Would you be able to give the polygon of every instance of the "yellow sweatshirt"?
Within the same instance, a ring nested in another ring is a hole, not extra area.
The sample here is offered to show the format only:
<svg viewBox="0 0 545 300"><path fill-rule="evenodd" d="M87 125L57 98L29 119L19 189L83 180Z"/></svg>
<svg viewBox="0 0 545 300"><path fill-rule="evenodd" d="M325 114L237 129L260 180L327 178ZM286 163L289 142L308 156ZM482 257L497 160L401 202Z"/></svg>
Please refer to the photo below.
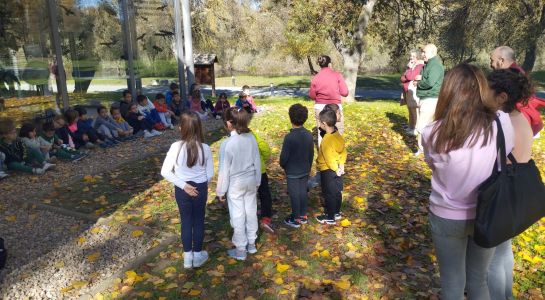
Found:
<svg viewBox="0 0 545 300"><path fill-rule="evenodd" d="M317 162L317 167L320 171L324 171L329 169L336 172L341 164L344 165L346 162L347 156L347 152L345 148L345 143L343 137L336 131L331 134L325 134L320 145L316 162Z"/></svg>

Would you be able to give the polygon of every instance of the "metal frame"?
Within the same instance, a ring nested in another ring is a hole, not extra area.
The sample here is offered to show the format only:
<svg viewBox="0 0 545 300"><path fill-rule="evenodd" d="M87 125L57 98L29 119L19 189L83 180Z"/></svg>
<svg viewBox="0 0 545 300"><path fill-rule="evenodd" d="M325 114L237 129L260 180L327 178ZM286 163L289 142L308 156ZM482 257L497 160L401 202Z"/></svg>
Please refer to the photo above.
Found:
<svg viewBox="0 0 545 300"><path fill-rule="evenodd" d="M47 8L49 15L51 42L55 53L57 65L57 72L56 77L58 90L57 93L59 93L62 100L64 110L68 109L69 105L69 101L66 82L66 75L63 62L61 44L58 22L58 16L56 6L57 4L55 0L47 0Z"/></svg>
<svg viewBox="0 0 545 300"><path fill-rule="evenodd" d="M185 70L184 44L182 24L181 5L181 0L173 0L174 4L175 22L175 43L176 55L178 67L178 72L180 92L183 101L188 101L188 95L186 83Z"/></svg>
<svg viewBox="0 0 545 300"><path fill-rule="evenodd" d="M130 11L128 5L128 0L119 0L121 11L123 34L123 38L125 53L127 64L128 73L129 77L127 81L128 89L134 97L137 95L136 84L136 79L134 69L134 60L133 45L132 40L134 40L134 36L132 36L132 32L129 20L131 16Z"/></svg>

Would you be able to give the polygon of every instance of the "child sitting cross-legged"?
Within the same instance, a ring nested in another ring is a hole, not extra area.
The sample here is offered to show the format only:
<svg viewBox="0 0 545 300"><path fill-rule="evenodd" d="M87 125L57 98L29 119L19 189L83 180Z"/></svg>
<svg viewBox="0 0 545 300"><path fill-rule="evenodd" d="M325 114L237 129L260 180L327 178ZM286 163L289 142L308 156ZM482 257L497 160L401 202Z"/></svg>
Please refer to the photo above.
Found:
<svg viewBox="0 0 545 300"><path fill-rule="evenodd" d="M179 123L180 121L181 114L184 112L189 111L189 102L187 101L182 101L181 97L178 91L176 90L172 92L172 99L169 105L170 112L171 111L172 111L174 115L172 117L175 121Z"/></svg>
<svg viewBox="0 0 545 300"><path fill-rule="evenodd" d="M94 125L97 131L109 139L114 140L120 141L124 141L132 134L132 130L125 130L110 116L106 107L100 106L97 110L98 115L95 121Z"/></svg>
<svg viewBox="0 0 545 300"><path fill-rule="evenodd" d="M347 156L344 139L334 127L337 121L336 114L333 110L323 110L319 115L320 127L326 132L323 138L320 146L318 150L317 167L320 172L322 192L325 202L324 213L316 218L319 223L324 223L332 225L336 224L336 220L342 219L340 211L342 202L342 193L343 185L342 176L344 173L344 166Z"/></svg>
<svg viewBox="0 0 545 300"><path fill-rule="evenodd" d="M214 110L214 116L218 119L220 119L224 112L224 111L230 107L230 104L227 98L227 97L226 93L221 93L215 105Z"/></svg>
<svg viewBox="0 0 545 300"><path fill-rule="evenodd" d="M94 148L95 145L98 145L103 148L107 148L112 146L117 143L115 140L108 139L108 138L100 133L93 127L94 121L92 118L87 115L87 110L83 107L77 105L74 109L77 113L77 117L73 121L74 113L67 114L70 110L65 111L65 116L68 124L67 124L69 131L73 133L73 135L78 142L82 145L83 139L83 135L87 136L87 141L83 144L87 148Z"/></svg>
<svg viewBox="0 0 545 300"><path fill-rule="evenodd" d="M57 157L61 159L66 159L74 161L78 161L86 156L77 150L63 143L63 141L57 136L55 127L54 122L46 122L42 127L42 131L38 138L41 145L49 145L50 149L48 154L52 157Z"/></svg>
<svg viewBox="0 0 545 300"><path fill-rule="evenodd" d="M17 132L13 120L9 119L0 119L0 152L4 153L5 157L5 163L10 170L22 171L23 172L40 175L45 173L49 169L53 168L55 165L46 162L44 156L38 151L28 147L19 139L17 139Z"/></svg>
<svg viewBox="0 0 545 300"><path fill-rule="evenodd" d="M122 116L119 108L113 105L110 109L110 114L112 119L117 126L122 131L118 131L120 137L126 140L130 140L135 138L137 137L133 134L134 132L134 128L129 125L129 124Z"/></svg>
<svg viewBox="0 0 545 300"><path fill-rule="evenodd" d="M51 145L41 143L37 136L36 126L32 123L23 123L19 131L19 137L24 144L29 148L33 149L40 152L44 156L45 160L52 163L56 163L56 157L50 157L49 152L51 149Z"/></svg>
<svg viewBox="0 0 545 300"><path fill-rule="evenodd" d="M127 121L134 130L134 134L139 134L143 133L144 138L149 138L154 136L161 135L162 133L154 129L152 124L145 116L140 113L136 104L130 104L127 116Z"/></svg>
<svg viewBox="0 0 545 300"><path fill-rule="evenodd" d="M165 130L166 126L161 122L161 119L157 111L154 106L145 95L138 95L137 98L138 108L138 112L143 116L144 116L147 121L152 124L153 128L159 130Z"/></svg>
<svg viewBox="0 0 545 300"><path fill-rule="evenodd" d="M160 93L155 96L154 106L157 111L162 123L168 128L173 129L172 118L172 116L175 116L173 112L169 110L167 103L166 105L165 96Z"/></svg>

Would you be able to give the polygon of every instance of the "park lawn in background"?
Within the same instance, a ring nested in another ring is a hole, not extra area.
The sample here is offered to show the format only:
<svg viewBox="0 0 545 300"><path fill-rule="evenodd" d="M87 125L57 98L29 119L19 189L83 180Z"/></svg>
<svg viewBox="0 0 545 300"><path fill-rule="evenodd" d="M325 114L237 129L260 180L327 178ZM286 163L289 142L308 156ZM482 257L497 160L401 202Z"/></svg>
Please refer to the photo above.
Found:
<svg viewBox="0 0 545 300"><path fill-rule="evenodd" d="M169 246L154 258L114 281L111 287L96 297L106 299L124 298L153 299L198 299L234 298L247 299L291 299L296 296L333 298L427 298L439 295L437 266L429 231L427 214L431 172L421 158L414 158L415 140L403 134L402 126L406 121L406 109L395 102L383 101L354 103L345 106L346 130L345 137L349 153L344 180L343 219L335 226L319 225L313 217L321 212L319 188L311 189L309 209L310 223L297 230L283 226L282 221L290 212L289 200L286 190L284 175L278 163L282 140L290 128L287 110L292 103L300 102L310 108L313 102L290 98L258 99L258 105L267 109L253 118L251 128L269 143L272 149L272 158L267 167L274 201L273 208L276 212L273 221L278 233L274 236L260 233L257 241L258 253L249 256L246 262L238 262L227 257L225 250L231 247L231 229L227 210L214 199L215 182L210 183L206 224L205 249L209 251L211 259L201 269L183 270L183 252L179 241ZM171 185L163 181L149 183L148 189L135 196L113 214L114 220L131 224L148 226L157 230L179 234L179 217ZM515 292L518 298L527 298L545 293L542 288L545 284L545 219L512 241L515 251ZM535 145L535 159L541 170L545 165L545 138L539 138ZM208 138L216 160L222 132L213 132ZM160 164L155 160L149 166L159 172ZM305 125L309 130L315 126L312 118Z"/></svg>
<svg viewBox="0 0 545 300"><path fill-rule="evenodd" d="M531 78L533 79L534 83L538 89L544 89L545 87L545 70L541 70L537 71L533 71L531 74Z"/></svg>

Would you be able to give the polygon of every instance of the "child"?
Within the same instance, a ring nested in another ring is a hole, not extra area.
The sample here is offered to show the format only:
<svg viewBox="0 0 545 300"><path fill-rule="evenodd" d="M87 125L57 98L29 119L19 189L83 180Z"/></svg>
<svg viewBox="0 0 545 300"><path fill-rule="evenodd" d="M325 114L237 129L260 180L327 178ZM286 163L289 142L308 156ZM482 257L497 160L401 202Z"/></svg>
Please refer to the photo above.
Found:
<svg viewBox="0 0 545 300"><path fill-rule="evenodd" d="M342 116L339 105L332 103L324 106L323 110L331 110L335 112L337 120L337 122L335 125L335 130L337 130L342 136L345 127L339 126L343 123L339 121ZM310 178L308 184L308 188L313 188L319 185L321 179L319 170L317 170L315 176ZM318 146L320 145L321 141L321 140L324 136L326 132L322 128L318 128L319 134L319 142Z"/></svg>
<svg viewBox="0 0 545 300"><path fill-rule="evenodd" d="M214 110L214 115L218 120L223 115L224 111L230 107L230 103L228 101L227 96L225 93L221 93L215 105Z"/></svg>
<svg viewBox="0 0 545 300"><path fill-rule="evenodd" d="M89 142L91 143L90 147L92 147L96 144L103 148L107 148L112 146L118 142L113 139L110 139L105 136L97 131L94 127L94 120L87 115L87 110L83 107L77 106L73 109L78 112L77 128L80 133L85 134L89 137ZM70 130L70 121L69 123L69 128Z"/></svg>
<svg viewBox="0 0 545 300"><path fill-rule="evenodd" d="M165 158L161 171L161 175L175 186L175 196L181 218L182 242L184 250L184 268L201 267L208 259L208 253L202 249L204 237L204 227L205 211L208 193L208 185L214 174L212 155L209 146L203 143L203 134L200 119L195 113L188 112L181 115L181 140L172 144Z"/></svg>
<svg viewBox="0 0 545 300"><path fill-rule="evenodd" d="M323 110L319 115L320 127L326 132L318 151L317 164L318 169L321 175L321 179L322 193L325 200L325 209L324 213L316 218L319 223L332 225L336 224L336 220L341 219L340 209L342 202L342 191L343 187L342 176L344 173L344 165L346 161L347 154L344 143L344 139L335 128L337 120L335 112L331 110Z"/></svg>
<svg viewBox="0 0 545 300"><path fill-rule="evenodd" d="M163 134L153 128L153 124L140 113L136 104L131 104L129 107L129 111L127 115L127 121L132 128L134 129L134 133L137 134L143 132L145 138L149 138L155 136Z"/></svg>
<svg viewBox="0 0 545 300"><path fill-rule="evenodd" d="M132 99L132 95L129 90L124 90L122 94L122 99L123 100L119 101L119 107L121 115L124 118L126 118L129 111L129 105L133 103Z"/></svg>
<svg viewBox="0 0 545 300"><path fill-rule="evenodd" d="M106 107L101 106L96 109L98 114L96 118L94 123L94 127L98 132L106 137L106 138L120 140L120 137L123 131L117 124L112 117L108 115L108 111Z"/></svg>
<svg viewBox="0 0 545 300"><path fill-rule="evenodd" d="M174 82L172 82L169 87L169 89L166 93L166 104L170 106L174 97L174 92L178 92L179 86Z"/></svg>
<svg viewBox="0 0 545 300"><path fill-rule="evenodd" d="M248 94L244 93L246 92L241 92L235 104L236 107L243 109L247 112L249 113L253 113L256 111L255 110L252 105L248 100Z"/></svg>
<svg viewBox="0 0 545 300"><path fill-rule="evenodd" d="M292 227L297 228L302 224L308 223L307 210L308 202L307 183L313 159L314 151L314 144L312 134L306 129L303 126L308 118L308 109L304 106L300 104L294 104L289 109L289 115L292 128L289 133L285 136L280 157L280 165L286 172L288 192L291 200L292 214L284 220L285 224Z"/></svg>
<svg viewBox="0 0 545 300"><path fill-rule="evenodd" d="M72 148L71 149L68 145L64 145L62 140L55 134L56 130L55 126L53 122L46 122L42 127L42 132L39 136L38 139L41 145L48 145L50 150L48 154L52 157L57 157L63 159L69 159L73 161L77 161L87 156Z"/></svg>
<svg viewBox="0 0 545 300"><path fill-rule="evenodd" d="M51 145L45 144L40 143L40 141L37 137L36 126L31 123L24 123L21 128L19 132L19 137L26 147L33 149L40 152L44 157L46 161L51 162L55 162L56 158L51 159L49 152L51 149Z"/></svg>
<svg viewBox="0 0 545 300"><path fill-rule="evenodd" d="M248 85L244 85L242 88L242 90L247 96L247 100L250 104L254 112L257 112L257 107L254 101L253 97L250 92L250 88Z"/></svg>
<svg viewBox="0 0 545 300"><path fill-rule="evenodd" d="M166 129L165 125L161 121L161 120L157 111L153 105L148 99L145 95L137 95L138 108L138 112L143 116L144 116L147 121L151 123L154 129L160 130L164 130Z"/></svg>
<svg viewBox="0 0 545 300"><path fill-rule="evenodd" d="M49 169L53 168L55 165L46 162L44 156L39 151L26 147L22 141L17 138L17 134L14 122L10 119L0 120L0 150L5 156L5 162L8 168L9 169L39 175L44 174Z"/></svg>
<svg viewBox="0 0 545 300"><path fill-rule="evenodd" d="M231 225L234 229L232 241L236 248L227 251L229 256L238 260L246 260L247 252L254 253L258 252L255 243L258 228L256 194L261 181L261 162L257 143L248 127L250 116L246 111L230 107L224 115L224 122L231 136L221 143L219 157L219 173L216 193L220 201L224 201L224 197L227 192L228 203Z"/></svg>
<svg viewBox="0 0 545 300"><path fill-rule="evenodd" d="M187 101L183 102L180 95L178 91L173 91L172 94L172 100L169 106L170 110L175 114L171 117L174 119L178 122L179 122L180 117L183 112L189 111L189 104Z"/></svg>
<svg viewBox="0 0 545 300"><path fill-rule="evenodd" d="M0 153L0 180L6 178L8 176L9 176L4 170L4 162L6 158L5 154L1 152Z"/></svg>
<svg viewBox="0 0 545 300"><path fill-rule="evenodd" d="M117 126L122 131L118 131L119 135L123 138L127 140L130 140L136 137L133 135L134 131L134 130L125 119L121 116L120 109L114 106L113 105L110 109L110 114L113 120Z"/></svg>
<svg viewBox="0 0 545 300"><path fill-rule="evenodd" d="M209 117L208 116L207 112L203 109L203 107L201 103L201 96L200 91L198 88L194 88L189 98L189 103L190 105L189 110L193 112L198 113L197 114L201 120L205 120Z"/></svg>
<svg viewBox="0 0 545 300"><path fill-rule="evenodd" d="M267 142L262 139L253 131L251 131L257 143L260 156L261 176L261 182L258 189L257 193L260 200L261 212L260 210L261 223L260 227L265 231L271 234L274 234L274 229L271 224L272 218L272 198L271 193L269 188L268 177L266 168L266 164L270 157L271 153L271 149Z"/></svg>
<svg viewBox="0 0 545 300"><path fill-rule="evenodd" d="M173 129L171 118L174 114L173 112L169 110L167 105L165 101L165 97L163 94L159 93L160 94L157 94L154 102L154 106L157 111L162 123L168 128Z"/></svg>

